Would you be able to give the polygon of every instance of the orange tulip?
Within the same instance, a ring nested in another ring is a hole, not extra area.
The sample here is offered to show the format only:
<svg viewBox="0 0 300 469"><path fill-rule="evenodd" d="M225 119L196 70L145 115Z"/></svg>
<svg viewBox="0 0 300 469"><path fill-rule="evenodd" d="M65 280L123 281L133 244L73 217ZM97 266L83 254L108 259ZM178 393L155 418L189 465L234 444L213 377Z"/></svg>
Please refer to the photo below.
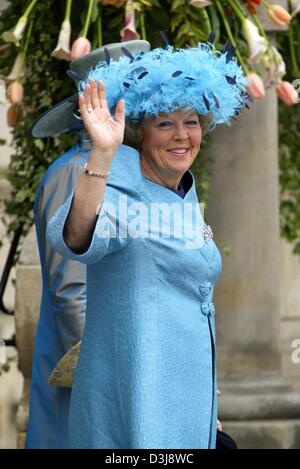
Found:
<svg viewBox="0 0 300 469"><path fill-rule="evenodd" d="M299 98L297 90L294 88L292 84L286 81L282 81L276 88L276 92L277 92L279 98L286 104L290 106L295 104L299 102Z"/></svg>
<svg viewBox="0 0 300 469"><path fill-rule="evenodd" d="M24 94L24 90L23 86L20 82L16 81L14 81L8 85L6 92L7 99L13 104L21 103L23 99Z"/></svg>
<svg viewBox="0 0 300 469"><path fill-rule="evenodd" d="M248 81L248 85L247 90L248 88L248 93L255 99L261 99L265 97L265 89L264 84L260 76L255 73L252 73L247 76Z"/></svg>
<svg viewBox="0 0 300 469"><path fill-rule="evenodd" d="M9 127L13 127L23 116L23 112L21 106L18 104L13 104L8 108L7 115L7 123Z"/></svg>
<svg viewBox="0 0 300 469"><path fill-rule="evenodd" d="M268 10L268 15L271 21L276 24L280 26L285 26L289 24L291 20L292 16L288 13L288 11L279 5L272 5Z"/></svg>
<svg viewBox="0 0 300 469"><path fill-rule="evenodd" d="M74 60L91 52L91 44L89 40L87 38L83 37L78 37L73 43L71 49L71 60Z"/></svg>

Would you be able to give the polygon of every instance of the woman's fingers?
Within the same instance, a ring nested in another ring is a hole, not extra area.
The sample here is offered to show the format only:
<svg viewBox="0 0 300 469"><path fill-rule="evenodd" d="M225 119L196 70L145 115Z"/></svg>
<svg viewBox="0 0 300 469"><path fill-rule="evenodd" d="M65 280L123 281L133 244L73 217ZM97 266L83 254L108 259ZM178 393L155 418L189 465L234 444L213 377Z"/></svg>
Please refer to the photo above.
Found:
<svg viewBox="0 0 300 469"><path fill-rule="evenodd" d="M84 92L84 96L87 109L89 111L93 109L91 99L91 85L89 84L87 84Z"/></svg>
<svg viewBox="0 0 300 469"><path fill-rule="evenodd" d="M104 83L100 80L99 79L98 86L98 92L100 107L102 108L106 108L107 110L108 106L107 104L106 93Z"/></svg>
<svg viewBox="0 0 300 469"><path fill-rule="evenodd" d="M87 109L86 100L84 95L79 95L79 106L80 112L82 119L86 119L87 118L89 114Z"/></svg>
<svg viewBox="0 0 300 469"><path fill-rule="evenodd" d="M90 79L91 93L91 100L92 108L94 109L99 108L100 105L98 95L97 88L95 80Z"/></svg>
<svg viewBox="0 0 300 469"><path fill-rule="evenodd" d="M115 111L115 121L119 122L121 125L125 126L125 100L123 99L121 99L117 104Z"/></svg>

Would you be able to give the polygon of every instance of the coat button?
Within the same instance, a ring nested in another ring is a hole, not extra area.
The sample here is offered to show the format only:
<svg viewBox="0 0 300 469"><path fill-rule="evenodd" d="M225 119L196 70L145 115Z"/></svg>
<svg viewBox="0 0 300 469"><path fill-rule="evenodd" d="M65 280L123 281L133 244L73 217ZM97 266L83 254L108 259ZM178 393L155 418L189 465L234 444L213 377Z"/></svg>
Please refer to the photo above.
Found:
<svg viewBox="0 0 300 469"><path fill-rule="evenodd" d="M213 303L212 302L208 303L207 302L203 302L201 305L201 309L203 314L207 316L213 316L215 313L215 308Z"/></svg>
<svg viewBox="0 0 300 469"><path fill-rule="evenodd" d="M211 303L213 302L209 303L209 315L212 316L215 314L215 308L213 303Z"/></svg>
<svg viewBox="0 0 300 469"><path fill-rule="evenodd" d="M212 287L211 288L211 283L209 282L202 282L200 286L200 293L202 297L206 297L209 293L210 292Z"/></svg>

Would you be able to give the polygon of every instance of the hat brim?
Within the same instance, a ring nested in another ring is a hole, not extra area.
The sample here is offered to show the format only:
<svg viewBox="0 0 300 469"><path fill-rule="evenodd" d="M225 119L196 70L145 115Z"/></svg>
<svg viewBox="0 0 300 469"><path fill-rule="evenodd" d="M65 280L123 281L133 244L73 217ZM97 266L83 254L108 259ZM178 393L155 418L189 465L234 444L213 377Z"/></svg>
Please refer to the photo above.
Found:
<svg viewBox="0 0 300 469"><path fill-rule="evenodd" d="M30 130L30 136L33 138L43 138L67 132L77 132L82 129L83 123L74 116L74 112L78 107L78 94L67 98L54 106L39 117ZM113 43L99 48L75 60L70 63L70 70L73 74L76 82L76 78L84 80L89 70L97 64L105 59L105 49L108 49L110 55L114 60L118 60L121 54L121 48L125 48L131 52L146 51L150 50L150 46L149 42L142 40L132 40L119 43Z"/></svg>
<svg viewBox="0 0 300 469"><path fill-rule="evenodd" d="M121 47L126 48L129 52L150 51L150 43L144 40L131 40L117 43L112 43L102 47L98 48L87 54L75 60L70 63L70 70L83 80L85 80L87 76L88 71L95 66L100 62L105 60L105 49L109 50L110 57L117 61L120 57L121 53Z"/></svg>
<svg viewBox="0 0 300 469"><path fill-rule="evenodd" d="M74 111L78 109L78 95L74 95L69 97L68 97L54 106L39 117L39 119L35 122L30 130L30 136L33 138L43 138L66 132L74 132L80 130L82 127L81 121L74 116Z"/></svg>

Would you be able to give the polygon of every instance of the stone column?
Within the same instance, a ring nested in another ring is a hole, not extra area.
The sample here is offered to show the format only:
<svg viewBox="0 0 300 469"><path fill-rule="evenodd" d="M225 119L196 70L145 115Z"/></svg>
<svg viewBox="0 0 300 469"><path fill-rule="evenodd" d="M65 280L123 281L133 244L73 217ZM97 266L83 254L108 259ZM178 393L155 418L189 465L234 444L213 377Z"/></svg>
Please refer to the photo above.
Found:
<svg viewBox="0 0 300 469"><path fill-rule="evenodd" d="M278 200L279 202L278 178L277 107L274 92L269 92L266 99L252 105L251 109L243 111L238 122L234 122L231 128L223 126L214 132L214 144L211 150L215 161L211 188L215 198L209 202L206 217L213 228L216 240L231 246L231 254L223 256L223 266L222 275L216 290L216 306L220 313L218 320L219 366L223 374L242 373L254 373L258 371L276 372L280 367L279 335L280 327L280 291L279 286L280 274L279 270L280 250Z"/></svg>
<svg viewBox="0 0 300 469"><path fill-rule="evenodd" d="M18 442L17 443L19 449L24 447L27 426L29 406L29 392L31 373L32 358L34 345L34 340L39 313L41 294L41 275L37 244L34 229L32 228L24 243L17 269L16 282L15 325L16 323L16 338L19 360L19 367L24 377L24 383L23 392L17 415Z"/></svg>
<svg viewBox="0 0 300 469"><path fill-rule="evenodd" d="M223 271L215 293L216 306L219 384L222 393L219 399L219 413L224 422L224 430L233 435L241 448L285 448L300 447L300 396L294 393L282 376L281 323L282 246L279 225L279 183L278 150L277 99L275 90L269 90L264 100L255 102L249 111L245 108L237 122L233 121L232 127L221 126L213 133L214 146L200 154L203 159L209 152L215 159L211 189L214 196L205 212L206 222L212 226L216 242L220 247L223 243L232 247L229 256L222 253ZM298 295L294 302L294 310L299 310L300 300ZM274 31L275 27L266 23L266 28ZM275 33L269 32L273 41Z"/></svg>
<svg viewBox="0 0 300 469"><path fill-rule="evenodd" d="M281 358L282 374L287 381L290 382L294 389L298 392L300 391L300 288L300 256L292 253L292 245L288 243L285 239L281 239L281 263L280 267L281 285L281 345L282 353Z"/></svg>

